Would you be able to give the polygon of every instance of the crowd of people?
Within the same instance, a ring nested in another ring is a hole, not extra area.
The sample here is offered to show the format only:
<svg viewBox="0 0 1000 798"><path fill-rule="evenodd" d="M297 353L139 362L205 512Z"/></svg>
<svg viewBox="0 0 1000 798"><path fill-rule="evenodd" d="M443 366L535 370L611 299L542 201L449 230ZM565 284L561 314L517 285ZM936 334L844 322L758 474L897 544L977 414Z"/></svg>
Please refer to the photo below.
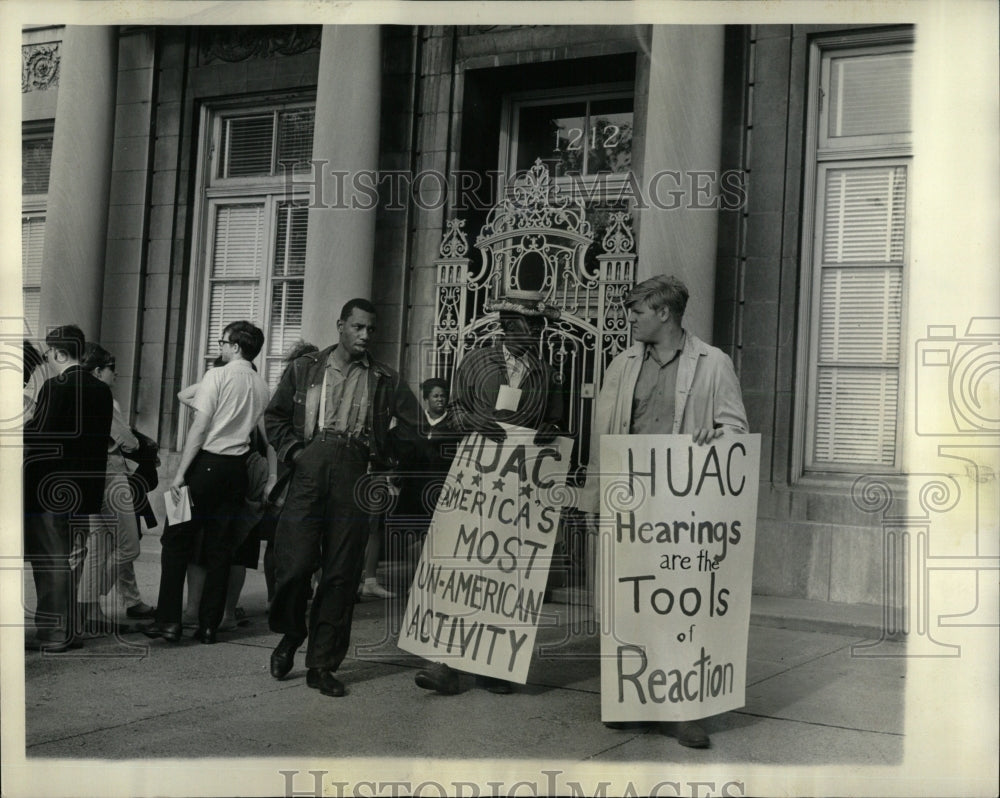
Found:
<svg viewBox="0 0 1000 798"><path fill-rule="evenodd" d="M100 604L113 586L129 620L153 620L141 629L146 636L176 644L188 624L197 640L210 645L239 622L238 598L248 568L256 568L263 540L269 628L282 636L270 657L270 675L280 681L293 670L297 650L305 644L306 685L328 696L343 696L347 690L336 674L349 649L353 611L359 596L391 597L375 578L382 532L366 495L376 477L396 496L395 511L425 535L456 444L470 432L503 442L508 424L535 430L536 444L550 443L563 429L565 387L540 346L545 327L560 315L539 293L511 290L487 308L498 320L483 346L465 355L450 384L434 377L420 384L421 403L398 373L370 353L376 330L376 306L362 298L347 301L336 323L337 341L322 349L306 343L291 352L273 394L253 365L265 342L263 332L248 321L233 321L222 330L217 360L199 382L178 394L193 413L177 468L167 487L172 504L190 503L190 520L164 525L156 606L144 603L134 579L142 516L152 526L145 494L156 486L148 468L156 445L130 427L112 396L116 358L71 324L50 330L43 355L25 341L25 549L36 587L36 643L46 651L59 652L80 646L82 636L120 630ZM681 326L689 292L679 279L660 275L640 284L625 298L635 344L612 362L598 397L593 422L591 471L580 510L597 512L597 442L601 434L686 433L699 444L748 429L738 381L729 358ZM449 696L461 691L460 671L435 661L415 674L417 686ZM681 744L705 748L709 739L697 723L687 723L677 733ZM476 677L479 685L499 695L513 691L513 684L496 678ZM145 479L129 462L147 465Z"/></svg>

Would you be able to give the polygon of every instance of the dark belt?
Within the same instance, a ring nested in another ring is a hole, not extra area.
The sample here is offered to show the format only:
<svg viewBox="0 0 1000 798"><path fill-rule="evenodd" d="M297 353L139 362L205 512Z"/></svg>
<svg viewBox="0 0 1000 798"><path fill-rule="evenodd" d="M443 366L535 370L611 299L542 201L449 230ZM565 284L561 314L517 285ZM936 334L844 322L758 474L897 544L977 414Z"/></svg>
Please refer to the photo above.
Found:
<svg viewBox="0 0 1000 798"><path fill-rule="evenodd" d="M316 434L315 439L325 442L335 442L367 452L369 448L369 439L367 435L334 430L321 430Z"/></svg>

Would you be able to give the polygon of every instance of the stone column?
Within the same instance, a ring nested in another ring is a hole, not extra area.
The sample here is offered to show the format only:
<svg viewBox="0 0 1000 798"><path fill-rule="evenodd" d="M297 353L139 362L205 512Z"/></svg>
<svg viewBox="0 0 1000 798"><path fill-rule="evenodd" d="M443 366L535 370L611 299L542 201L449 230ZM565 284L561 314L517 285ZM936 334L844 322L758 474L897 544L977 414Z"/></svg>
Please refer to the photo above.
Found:
<svg viewBox="0 0 1000 798"><path fill-rule="evenodd" d="M658 26L653 27L650 59L649 96L642 170L643 188L653 196L646 199L651 206L639 212L637 282L662 273L673 273L685 280L691 296L684 325L706 341L711 340L713 313L718 214L716 208L721 140L723 85L724 30L722 26Z"/></svg>
<svg viewBox="0 0 1000 798"><path fill-rule="evenodd" d="M352 189L354 177L363 171L375 172L378 168L381 72L381 33L378 25L328 25L323 28L319 69L313 151L315 185L309 217L303 314L303 338L322 347L336 340L336 320L344 303L355 296L371 298L376 212L370 196ZM343 177L330 173L348 173Z"/></svg>
<svg viewBox="0 0 1000 798"><path fill-rule="evenodd" d="M67 26L63 38L46 219L40 290L40 335L54 325L78 323L89 340L100 340L107 224L117 80L118 36L115 26Z"/></svg>

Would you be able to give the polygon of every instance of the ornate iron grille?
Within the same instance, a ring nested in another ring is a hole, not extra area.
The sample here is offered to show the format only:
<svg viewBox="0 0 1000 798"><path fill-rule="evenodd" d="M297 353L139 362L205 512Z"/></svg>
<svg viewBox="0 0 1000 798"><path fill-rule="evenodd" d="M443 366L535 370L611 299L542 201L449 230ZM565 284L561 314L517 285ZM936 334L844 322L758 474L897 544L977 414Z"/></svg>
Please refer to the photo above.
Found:
<svg viewBox="0 0 1000 798"><path fill-rule="evenodd" d="M630 344L630 331L623 299L634 283L636 257L628 213L612 212L594 268L585 258L595 238L582 200L563 194L553 185L544 164L538 159L527 173L517 178L502 200L490 212L474 244L482 256L478 267L471 264L463 219L449 219L436 262L437 286L434 340L434 375L450 379L467 351L496 342L500 332L498 314L484 312L484 306L512 289L541 290L547 302L561 309L560 319L547 322L541 338L539 354L556 368L566 392L565 427L575 440L572 477L578 484L589 459L591 417L597 392L609 362Z"/></svg>

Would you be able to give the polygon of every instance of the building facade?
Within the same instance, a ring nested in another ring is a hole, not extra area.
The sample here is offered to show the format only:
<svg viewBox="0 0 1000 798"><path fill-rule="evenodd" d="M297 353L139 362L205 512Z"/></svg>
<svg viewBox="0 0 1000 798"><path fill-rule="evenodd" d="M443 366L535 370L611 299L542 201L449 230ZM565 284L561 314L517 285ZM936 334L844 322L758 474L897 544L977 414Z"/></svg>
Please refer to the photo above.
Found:
<svg viewBox="0 0 1000 798"><path fill-rule="evenodd" d="M882 604L887 586L885 519L857 498L859 476L902 486L907 475L906 402L915 378L907 316L912 287L913 25L558 26L58 27L23 32L22 257L27 335L43 338L45 326L73 321L118 356L120 403L139 429L176 451L186 423L175 393L204 373L225 322L250 317L268 337L258 367L272 385L294 340L331 343L341 303L356 295L371 295L379 310L378 356L399 368L411 385L455 365L443 351L490 330L472 327L480 301L503 282L547 290L579 323L552 338L548 354L572 373L578 465L586 462L588 412L600 381L601 359L627 340L627 326L611 337L626 286L660 272L678 273L692 290L687 327L733 356L753 431L762 434L761 484L754 578L755 593L837 603ZM524 190L559 189L580 213L558 231L564 246L535 249L499 234L497 207L513 213L527 201L513 187L518 174Z"/></svg>

